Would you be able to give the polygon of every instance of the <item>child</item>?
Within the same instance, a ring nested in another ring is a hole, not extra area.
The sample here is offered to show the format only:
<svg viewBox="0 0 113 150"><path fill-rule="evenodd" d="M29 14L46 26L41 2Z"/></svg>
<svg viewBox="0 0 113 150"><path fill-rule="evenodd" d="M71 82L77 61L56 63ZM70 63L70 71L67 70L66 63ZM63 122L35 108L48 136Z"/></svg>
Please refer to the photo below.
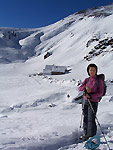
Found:
<svg viewBox="0 0 113 150"><path fill-rule="evenodd" d="M83 81L82 85L79 87L79 91L84 91L84 96L83 113L83 117L84 115L83 121L83 125L84 133L82 137L82 138L84 141L88 139L88 138L93 136L96 135L97 130L96 121L95 123L95 118L97 111L99 99L99 97L103 95L104 90L103 86L104 88L103 82L101 78L99 78L99 86L97 90L97 83L96 85L97 77L97 73L98 69L96 65L94 64L89 64L87 68L87 72L90 77L89 78L87 82L87 78ZM94 113L92 110L93 107ZM90 101L90 102L87 101L91 100ZM92 106L92 108L90 107ZM91 106L90 105L91 103Z"/></svg>

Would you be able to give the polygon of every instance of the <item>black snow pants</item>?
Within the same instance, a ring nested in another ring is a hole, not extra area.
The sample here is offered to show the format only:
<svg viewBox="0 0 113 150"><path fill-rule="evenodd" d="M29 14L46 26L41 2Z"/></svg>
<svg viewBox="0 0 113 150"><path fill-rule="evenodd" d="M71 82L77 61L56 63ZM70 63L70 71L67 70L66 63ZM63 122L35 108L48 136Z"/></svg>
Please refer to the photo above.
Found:
<svg viewBox="0 0 113 150"><path fill-rule="evenodd" d="M83 106L83 123L84 135L87 137L91 137L95 135L96 135L97 130L96 121L95 123L95 118L97 111L98 106L98 102L90 102L93 108L94 112L93 112L89 103L86 99ZM94 113L95 111L95 115Z"/></svg>

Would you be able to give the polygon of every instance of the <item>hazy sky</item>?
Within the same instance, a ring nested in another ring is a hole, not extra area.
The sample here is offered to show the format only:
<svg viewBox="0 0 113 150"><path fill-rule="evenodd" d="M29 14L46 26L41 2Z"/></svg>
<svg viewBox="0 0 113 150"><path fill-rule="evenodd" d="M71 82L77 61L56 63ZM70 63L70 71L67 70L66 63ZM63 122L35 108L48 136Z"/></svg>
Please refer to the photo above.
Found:
<svg viewBox="0 0 113 150"><path fill-rule="evenodd" d="M58 21L72 14L81 10L91 8L97 6L101 6L113 3L113 0L0 0L0 27L9 27L28 28L37 28L49 25Z"/></svg>

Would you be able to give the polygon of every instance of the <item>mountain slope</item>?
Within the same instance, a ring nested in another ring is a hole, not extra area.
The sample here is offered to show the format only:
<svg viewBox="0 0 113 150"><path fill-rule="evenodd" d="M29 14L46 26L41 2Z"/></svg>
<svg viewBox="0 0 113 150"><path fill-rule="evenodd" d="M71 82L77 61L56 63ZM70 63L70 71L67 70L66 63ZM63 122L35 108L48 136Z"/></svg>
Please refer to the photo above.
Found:
<svg viewBox="0 0 113 150"><path fill-rule="evenodd" d="M5 150L54 150L56 149L63 150L67 149L72 150L82 150L84 143L78 143L78 136L82 134L83 131L79 129L80 121L81 121L82 107L79 102L75 102L74 98L83 94L78 91L78 81L82 81L88 76L87 73L86 68L89 63L96 63L98 66L98 73L104 73L106 78L107 92L99 104L97 116L110 146L110 148L113 148L113 104L113 74L112 70L113 62L113 28L112 30L113 22L113 4L110 5L86 10L71 15L53 24L46 27L35 29L0 28L0 121L0 149ZM47 64L63 65L67 66L70 71L62 75L47 75L41 74L41 73ZM101 143L99 150L108 149L105 141L98 127L97 135L100 135ZM44 59L45 54L48 54L48 58Z"/></svg>
<svg viewBox="0 0 113 150"><path fill-rule="evenodd" d="M79 54L80 52L84 53L84 57L88 60L92 59L92 55L93 51L97 55L101 53L101 49L105 46L104 51L109 51L107 52L111 51L112 43L108 45L107 46L104 42L102 46L97 49L93 48L98 46L100 42L107 39L109 40L107 41L112 40L113 29L112 31L113 17L113 4L107 6L96 8L94 8L82 11L79 12L69 16L56 23L46 27L38 29L26 29L4 28L0 28L0 44L1 42L0 51L1 61L4 62L10 62L18 60L27 60L29 57L43 55L47 52L51 52L54 57L55 51L59 51L60 54L63 50L63 57L67 52L67 56L69 60L73 54L77 57L76 54L79 50ZM57 59L61 59L59 54L59 56L55 56L57 61ZM106 52L103 54L108 53ZM111 47L108 46L110 45ZM81 56L80 54L78 55Z"/></svg>

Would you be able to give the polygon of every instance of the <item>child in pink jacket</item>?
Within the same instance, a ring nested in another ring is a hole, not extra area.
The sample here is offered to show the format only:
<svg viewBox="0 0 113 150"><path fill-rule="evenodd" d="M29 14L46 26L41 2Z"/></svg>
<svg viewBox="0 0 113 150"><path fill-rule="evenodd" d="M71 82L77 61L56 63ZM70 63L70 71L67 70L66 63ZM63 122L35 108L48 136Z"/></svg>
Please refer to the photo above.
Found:
<svg viewBox="0 0 113 150"><path fill-rule="evenodd" d="M79 87L79 91L84 91L84 97L85 101L83 105L83 117L84 115L83 121L83 125L84 133L82 137L83 140L87 140L88 138L93 136L96 135L97 130L96 121L95 123L95 118L97 111L99 99L99 97L103 95L104 90L103 86L104 88L103 82L101 78L99 78L99 86L97 89L97 73L98 69L96 65L94 64L89 64L87 68L88 75L90 76L90 77L87 82L87 78L83 81L82 85ZM91 104L94 111L94 113L92 110L90 105L88 101L89 98Z"/></svg>

